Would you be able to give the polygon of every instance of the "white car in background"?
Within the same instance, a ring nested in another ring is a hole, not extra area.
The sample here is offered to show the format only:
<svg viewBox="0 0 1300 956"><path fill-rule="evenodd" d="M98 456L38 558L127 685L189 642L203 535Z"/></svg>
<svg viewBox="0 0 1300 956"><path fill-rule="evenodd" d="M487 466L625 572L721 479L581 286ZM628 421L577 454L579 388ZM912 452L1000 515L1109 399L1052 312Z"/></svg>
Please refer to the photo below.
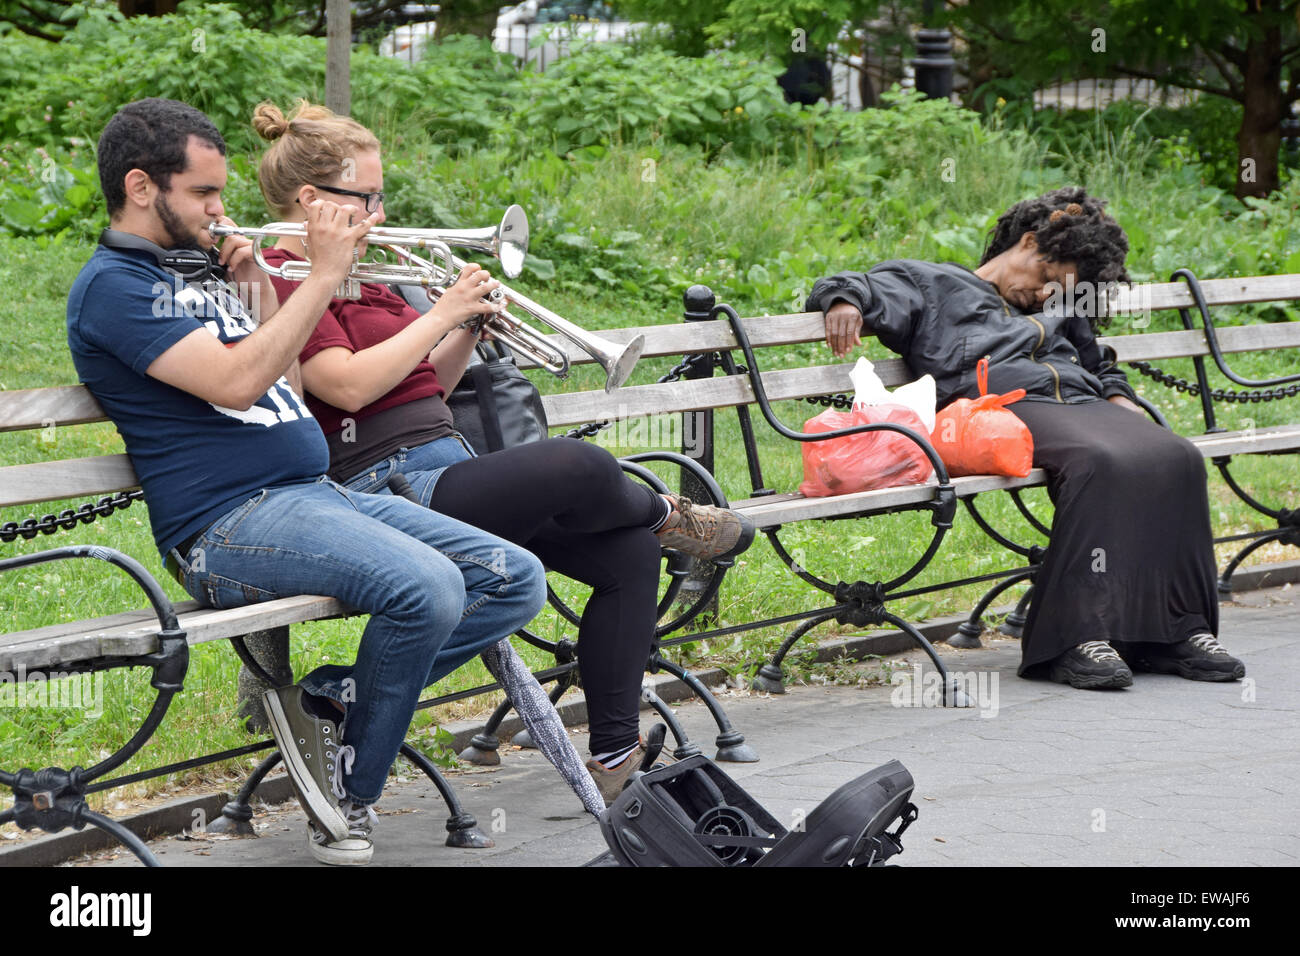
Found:
<svg viewBox="0 0 1300 956"><path fill-rule="evenodd" d="M541 70L566 52L568 37L576 37L601 42L620 40L641 25L622 20L614 20L608 7L600 3L576 3L551 0L526 0L519 4L501 9L493 35L493 48L501 52L507 52ZM435 36L438 5L413 5L403 8L404 13L420 15L427 13L431 19L398 27L380 42L378 51L381 55L395 57L413 62L419 59L425 46ZM549 30L551 35L547 42L531 46L535 38ZM570 19L570 9L581 9L583 19Z"/></svg>

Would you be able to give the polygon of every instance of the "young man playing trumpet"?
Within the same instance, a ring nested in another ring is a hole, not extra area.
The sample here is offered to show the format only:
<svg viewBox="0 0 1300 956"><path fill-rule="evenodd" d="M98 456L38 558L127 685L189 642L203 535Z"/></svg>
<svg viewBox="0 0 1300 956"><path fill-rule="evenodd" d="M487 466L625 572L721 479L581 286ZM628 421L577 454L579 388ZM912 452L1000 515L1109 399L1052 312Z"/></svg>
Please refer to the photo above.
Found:
<svg viewBox="0 0 1300 956"><path fill-rule="evenodd" d="M278 745L310 821L311 853L324 863L367 863L374 803L403 741L421 690L533 619L545 600L544 572L538 559L507 541L401 498L346 489L325 477L329 450L318 425L292 388L297 357L349 269L357 243L382 214L370 215L325 196L309 198L301 210L315 255L310 276L281 304L254 263L248 239L228 237L214 257L207 225L225 220L221 197L227 178L224 140L205 114L179 102L151 98L124 106L109 122L98 143L99 172L112 227L73 285L68 304L68 339L78 373L121 432L148 500L155 541L168 569L193 597L220 609L302 593L328 595L370 615L353 666L321 666L295 686L267 693L265 702ZM260 290L260 325L210 271ZM453 298L446 311L457 322L475 313Z"/></svg>
<svg viewBox="0 0 1300 956"><path fill-rule="evenodd" d="M324 429L330 453L329 474L352 490L382 492L394 471L405 473L421 502L433 510L486 529L531 550L550 568L593 587L579 626L579 655L591 729L588 768L608 803L646 757L638 732L639 691L654 639L661 548L673 548L706 560L730 557L743 551L753 539L753 525L734 512L659 494L624 476L618 463L604 448L567 438L553 438L480 456L461 439L443 398L459 379L480 333L463 325L465 311L496 311L480 298L500 285L476 265L469 265L430 311L420 314L387 286L363 284L359 300L334 299L300 354L307 403ZM315 203L327 198L383 223L383 173L379 142L368 129L325 108L301 102L289 119L270 102L259 105L252 120L257 132L272 143L261 163L258 177L267 204L278 219L298 222ZM274 265L309 256L300 239L287 235L263 255ZM292 293L296 284L276 277L273 281L281 295Z"/></svg>

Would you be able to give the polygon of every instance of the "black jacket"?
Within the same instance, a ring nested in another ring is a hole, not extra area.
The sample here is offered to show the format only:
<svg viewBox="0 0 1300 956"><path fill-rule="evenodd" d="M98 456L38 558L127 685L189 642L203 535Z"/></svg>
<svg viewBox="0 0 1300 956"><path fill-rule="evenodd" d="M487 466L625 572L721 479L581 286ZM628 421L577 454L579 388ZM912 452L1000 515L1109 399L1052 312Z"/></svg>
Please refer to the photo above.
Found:
<svg viewBox="0 0 1300 956"><path fill-rule="evenodd" d="M1028 314L1001 298L995 287L961 266L899 259L877 265L867 273L843 272L817 281L807 301L806 311L825 311L841 299L857 307L864 316L863 334L875 334L884 345L899 354L917 377L928 373L935 377L939 409L960 397L977 398L976 365L982 357L990 357L989 393L1003 393L1024 387L1027 400L1073 403L1101 400L1117 394L1136 399L1122 371L1106 365L1087 318L1062 312Z"/></svg>

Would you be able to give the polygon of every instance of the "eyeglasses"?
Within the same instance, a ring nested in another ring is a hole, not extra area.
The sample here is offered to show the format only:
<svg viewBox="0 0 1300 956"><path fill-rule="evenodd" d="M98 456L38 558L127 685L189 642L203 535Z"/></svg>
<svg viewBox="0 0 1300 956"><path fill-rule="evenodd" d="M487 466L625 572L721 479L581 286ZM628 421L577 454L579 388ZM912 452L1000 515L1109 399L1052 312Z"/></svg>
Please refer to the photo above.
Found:
<svg viewBox="0 0 1300 956"><path fill-rule="evenodd" d="M383 191L373 192L361 192L337 187L314 184L308 184L317 189L340 195L348 196L364 200L366 213L375 213L384 202L385 195Z"/></svg>

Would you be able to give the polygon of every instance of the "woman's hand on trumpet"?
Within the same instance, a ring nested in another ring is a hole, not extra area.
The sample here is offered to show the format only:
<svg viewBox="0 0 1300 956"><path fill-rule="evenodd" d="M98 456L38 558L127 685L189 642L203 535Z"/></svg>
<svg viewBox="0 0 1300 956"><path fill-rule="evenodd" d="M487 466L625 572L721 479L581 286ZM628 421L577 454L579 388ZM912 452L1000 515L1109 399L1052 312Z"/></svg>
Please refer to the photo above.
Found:
<svg viewBox="0 0 1300 956"><path fill-rule="evenodd" d="M444 290L433 310L438 316L461 325L479 316L488 316L505 311L507 305L503 296L495 300L488 298L502 283L494 279L487 270L474 263L466 263L455 282Z"/></svg>

